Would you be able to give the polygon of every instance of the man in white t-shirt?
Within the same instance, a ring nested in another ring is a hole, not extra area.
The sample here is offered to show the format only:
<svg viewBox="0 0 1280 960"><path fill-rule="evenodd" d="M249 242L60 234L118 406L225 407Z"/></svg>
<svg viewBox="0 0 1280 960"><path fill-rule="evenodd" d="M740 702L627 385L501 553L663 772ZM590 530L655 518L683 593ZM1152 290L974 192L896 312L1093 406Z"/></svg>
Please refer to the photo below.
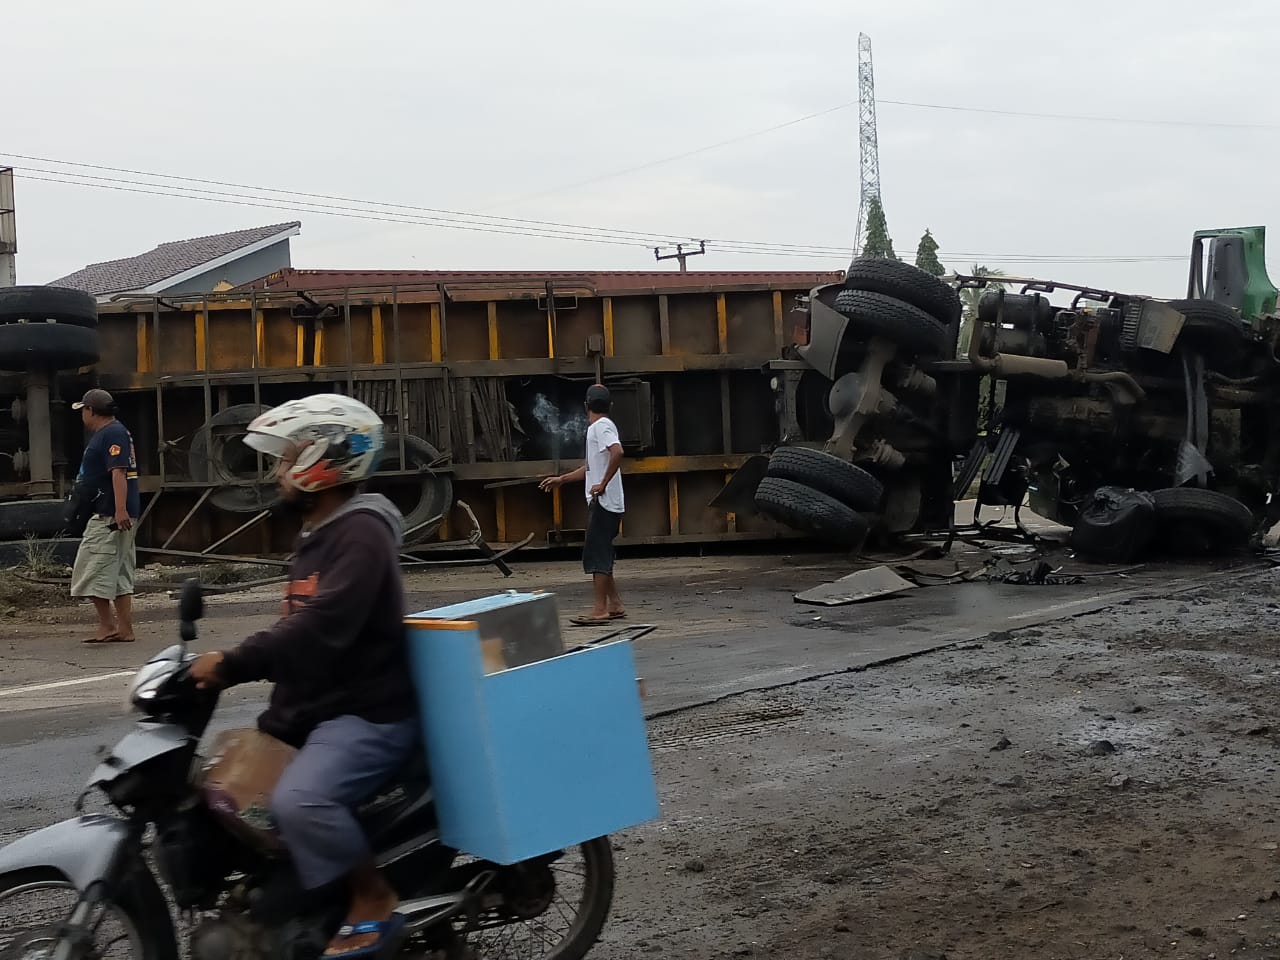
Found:
<svg viewBox="0 0 1280 960"><path fill-rule="evenodd" d="M584 571L593 578L594 604L590 614L571 618L571 623L580 626L602 625L626 616L614 579L614 541L619 532L625 508L622 479L620 470L623 452L616 426L608 415L612 403L608 389L599 383L587 389L585 401L589 419L586 435L586 463L572 472L542 480L541 490L550 491L567 483L584 481L588 506L583 555Z"/></svg>

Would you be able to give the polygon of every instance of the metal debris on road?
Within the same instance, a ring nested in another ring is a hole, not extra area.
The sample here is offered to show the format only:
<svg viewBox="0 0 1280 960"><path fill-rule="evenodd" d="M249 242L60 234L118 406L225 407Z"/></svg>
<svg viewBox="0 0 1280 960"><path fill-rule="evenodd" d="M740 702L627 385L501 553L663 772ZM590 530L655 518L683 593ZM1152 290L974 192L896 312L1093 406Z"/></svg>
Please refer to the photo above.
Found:
<svg viewBox="0 0 1280 960"><path fill-rule="evenodd" d="M896 594L913 589L917 589L918 585L902 577L886 566L878 566L855 572L839 579L799 593L794 596L795 602L824 606L838 606Z"/></svg>

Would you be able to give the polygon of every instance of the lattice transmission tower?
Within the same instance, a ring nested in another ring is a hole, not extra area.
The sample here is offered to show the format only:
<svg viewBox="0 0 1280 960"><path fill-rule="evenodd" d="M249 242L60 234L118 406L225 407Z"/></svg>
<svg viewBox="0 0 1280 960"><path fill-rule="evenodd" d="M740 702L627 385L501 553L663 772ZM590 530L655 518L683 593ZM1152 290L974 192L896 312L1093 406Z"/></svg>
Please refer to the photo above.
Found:
<svg viewBox="0 0 1280 960"><path fill-rule="evenodd" d="M861 252L866 238L867 223L871 200L880 201L880 185L873 63L870 37L860 32L858 40L859 124L860 168L860 197L856 232L853 251L855 257Z"/></svg>

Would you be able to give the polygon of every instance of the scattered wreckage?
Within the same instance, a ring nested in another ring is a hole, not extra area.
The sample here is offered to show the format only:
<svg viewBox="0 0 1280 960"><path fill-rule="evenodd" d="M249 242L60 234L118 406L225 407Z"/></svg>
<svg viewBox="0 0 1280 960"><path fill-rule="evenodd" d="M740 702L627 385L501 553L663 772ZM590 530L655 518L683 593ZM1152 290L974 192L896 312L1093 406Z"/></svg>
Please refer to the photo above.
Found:
<svg viewBox="0 0 1280 960"><path fill-rule="evenodd" d="M806 335L793 353L798 366L816 371L831 383L824 408L827 437L804 436L793 421L772 456L755 458L727 486L720 503L742 509L748 490L757 509L809 535L851 547L875 537L955 529L954 504L975 492L974 526L982 506L1010 507L1018 524L1023 503L1047 519L1073 528L1076 549L1101 559L1132 560L1149 547L1197 553L1243 546L1277 511L1272 495L1280 481L1280 359L1277 355L1276 289L1265 274L1263 227L1199 232L1194 237L1187 297L1172 301L1038 279L957 275L951 284L895 260L857 259L842 282L817 287L801 305ZM980 290L976 312L963 319L959 290ZM795 408L794 394L779 405L783 412ZM791 390L799 378L792 372L782 389Z"/></svg>

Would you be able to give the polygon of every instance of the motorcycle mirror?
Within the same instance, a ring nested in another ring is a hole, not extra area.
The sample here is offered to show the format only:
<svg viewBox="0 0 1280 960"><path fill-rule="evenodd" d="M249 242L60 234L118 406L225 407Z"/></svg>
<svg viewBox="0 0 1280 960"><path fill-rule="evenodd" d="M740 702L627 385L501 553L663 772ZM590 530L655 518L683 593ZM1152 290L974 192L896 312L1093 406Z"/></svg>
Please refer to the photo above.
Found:
<svg viewBox="0 0 1280 960"><path fill-rule="evenodd" d="M183 583L179 603L179 617L184 625L189 624L193 625L202 618L204 610L202 589L199 580L195 578L189 578Z"/></svg>

